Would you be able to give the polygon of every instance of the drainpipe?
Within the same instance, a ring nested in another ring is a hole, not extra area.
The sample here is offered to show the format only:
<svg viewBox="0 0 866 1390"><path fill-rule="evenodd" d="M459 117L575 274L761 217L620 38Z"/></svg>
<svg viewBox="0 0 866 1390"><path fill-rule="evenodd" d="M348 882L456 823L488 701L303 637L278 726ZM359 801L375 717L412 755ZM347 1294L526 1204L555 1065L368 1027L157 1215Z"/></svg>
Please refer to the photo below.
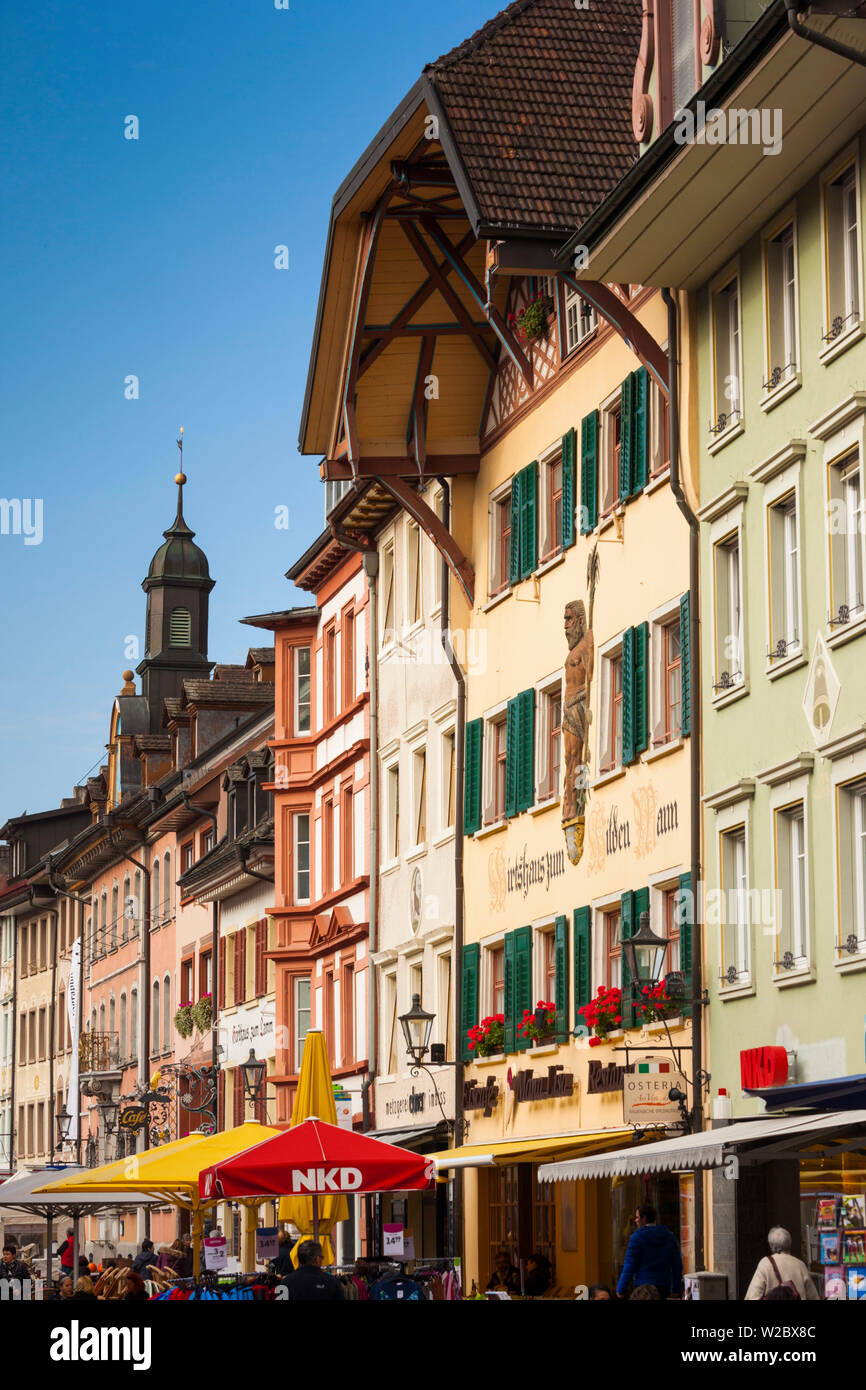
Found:
<svg viewBox="0 0 866 1390"><path fill-rule="evenodd" d="M813 29L809 29L801 24L798 17L801 7L797 0L787 0L786 11L789 30L807 42L820 46L841 57L862 66L866 66L866 53L860 51ZM809 8L807 4L803 12Z"/></svg>
<svg viewBox="0 0 866 1390"><path fill-rule="evenodd" d="M678 354L679 350L677 301L668 288L661 290L668 314L670 469L671 487L678 506L689 526L689 618L690 762L690 869L693 899L693 918L691 927L693 998L692 1130L697 1133L703 1129L702 1082L703 1054L703 951L699 905L701 876L701 768L700 619L699 608L700 548L699 523L685 496L681 481ZM704 1182L702 1173L695 1177L695 1256L697 1269L705 1268Z"/></svg>
<svg viewBox="0 0 866 1390"><path fill-rule="evenodd" d="M378 1026L375 967L372 960L378 946L379 810L378 727L378 592L379 554L377 549L363 553L363 564L368 586L369 602L368 636L369 666L369 756L370 778L368 973L367 1030L368 1069L362 1084L362 1107L364 1132L370 1131L373 1115L371 1093L377 1072ZM365 1198L365 1219L368 1253L374 1254L374 1234L373 1201L369 1196Z"/></svg>
<svg viewBox="0 0 866 1390"><path fill-rule="evenodd" d="M212 902L211 944L212 1024L211 1030L212 1078L214 1090L214 1133L219 1132L218 1052L219 965L220 902L215 897ZM215 846L218 838L218 828L217 815L208 808L194 805L186 792L181 792L186 809L197 813L211 821L213 825Z"/></svg>
<svg viewBox="0 0 866 1390"><path fill-rule="evenodd" d="M454 1000L455 1038L455 1121L462 1120L462 1102L464 1082L464 1066L462 1060L462 1047L457 1035L460 1024L461 992L461 968L464 932L464 869L463 796L466 708L466 679L455 654L450 626L450 571L444 557L442 563L442 597L440 618L441 640L455 680L457 694L455 732L455 914L452 981ZM457 1169L454 1176L453 1211L454 1255L462 1255L463 1229L464 1177L462 1169ZM451 498L450 485L445 477L438 479L443 493L443 525L450 528ZM458 1125L454 1133L459 1145L462 1131Z"/></svg>
<svg viewBox="0 0 866 1390"><path fill-rule="evenodd" d="M9 1153L8 1157L10 1172L16 1172L15 1157L15 1140L17 1136L16 1121L16 1089L15 1085L18 1066L16 1050L18 1045L17 1028L17 992L18 970L18 914L13 912L13 985L12 1008L12 1050L10 1064L11 1085L10 1091Z"/></svg>

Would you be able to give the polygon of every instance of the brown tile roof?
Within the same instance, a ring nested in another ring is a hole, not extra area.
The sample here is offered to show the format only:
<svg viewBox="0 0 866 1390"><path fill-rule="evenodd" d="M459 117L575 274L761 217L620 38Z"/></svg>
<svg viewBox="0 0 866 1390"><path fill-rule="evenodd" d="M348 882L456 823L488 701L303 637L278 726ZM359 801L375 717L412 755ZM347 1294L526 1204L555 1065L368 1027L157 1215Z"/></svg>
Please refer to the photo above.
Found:
<svg viewBox="0 0 866 1390"><path fill-rule="evenodd" d="M631 126L631 94L641 30L641 0L591 0L587 9L575 9L574 0L516 0L472 36L424 70L437 89L476 198L482 224L558 230L578 226L624 176L638 157Z"/></svg>
<svg viewBox="0 0 866 1390"><path fill-rule="evenodd" d="M183 686L184 696L187 702L199 705L217 704L222 705L237 705L241 707L273 705L275 688L273 682L255 682L248 680L225 680L215 681L193 679L184 681Z"/></svg>

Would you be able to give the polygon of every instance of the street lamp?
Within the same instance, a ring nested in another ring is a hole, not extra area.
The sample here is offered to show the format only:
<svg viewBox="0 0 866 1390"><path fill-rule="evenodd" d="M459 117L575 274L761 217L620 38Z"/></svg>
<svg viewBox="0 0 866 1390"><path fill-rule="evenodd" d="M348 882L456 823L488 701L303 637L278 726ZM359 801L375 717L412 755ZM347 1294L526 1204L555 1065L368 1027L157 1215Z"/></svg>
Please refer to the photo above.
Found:
<svg viewBox="0 0 866 1390"><path fill-rule="evenodd" d="M407 1047L409 1058L416 1065L422 1065L428 1050L429 1040L435 1016L421 1008L420 995L416 993L412 997L412 1006L410 1010L399 1017Z"/></svg>
<svg viewBox="0 0 866 1390"><path fill-rule="evenodd" d="M55 1121L57 1126L58 1142L58 1147L69 1141L72 1116L67 1110L65 1106L55 1113Z"/></svg>
<svg viewBox="0 0 866 1390"><path fill-rule="evenodd" d="M104 1126L106 1135L112 1135L115 1131L117 1127L117 1119L119 1107L118 1101L108 1100L103 1105Z"/></svg>
<svg viewBox="0 0 866 1390"><path fill-rule="evenodd" d="M253 1048L251 1048L247 1061L241 1064L241 1071L243 1075L246 1098L255 1104L260 1098L260 1092L267 1065L266 1061L257 1059Z"/></svg>
<svg viewBox="0 0 866 1390"><path fill-rule="evenodd" d="M622 942L622 949L632 982L639 986L655 986L661 980L664 958L668 943L667 939L657 936L652 930L649 923L649 913L643 912L639 919L639 928L637 933Z"/></svg>

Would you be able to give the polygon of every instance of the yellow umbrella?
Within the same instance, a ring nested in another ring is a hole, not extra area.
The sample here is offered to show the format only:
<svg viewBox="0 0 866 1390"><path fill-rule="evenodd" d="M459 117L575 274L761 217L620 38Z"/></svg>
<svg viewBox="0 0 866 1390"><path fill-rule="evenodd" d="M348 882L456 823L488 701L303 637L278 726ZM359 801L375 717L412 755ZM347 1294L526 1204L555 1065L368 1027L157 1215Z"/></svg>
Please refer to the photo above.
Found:
<svg viewBox="0 0 866 1390"><path fill-rule="evenodd" d="M325 1040L321 1030L310 1030L305 1038L298 1085L290 1125L295 1126L311 1118L318 1118L333 1125L337 1124L336 1108ZM334 1195L318 1199L318 1237L322 1243L325 1263L333 1263L335 1259L330 1233L338 1222L349 1218L347 1197ZM279 1219L289 1221L302 1233L291 1253L292 1261L297 1266L297 1247L301 1240L313 1238L313 1199L309 1197L283 1197L280 1202Z"/></svg>
<svg viewBox="0 0 866 1390"><path fill-rule="evenodd" d="M47 1185L39 1190L47 1192L134 1191L163 1197L167 1203L189 1210L192 1218L194 1273L199 1274L205 1210L219 1201L202 1201L199 1196L198 1179L200 1171L278 1134L281 1130L249 1121L230 1130L210 1135L190 1135L160 1146Z"/></svg>

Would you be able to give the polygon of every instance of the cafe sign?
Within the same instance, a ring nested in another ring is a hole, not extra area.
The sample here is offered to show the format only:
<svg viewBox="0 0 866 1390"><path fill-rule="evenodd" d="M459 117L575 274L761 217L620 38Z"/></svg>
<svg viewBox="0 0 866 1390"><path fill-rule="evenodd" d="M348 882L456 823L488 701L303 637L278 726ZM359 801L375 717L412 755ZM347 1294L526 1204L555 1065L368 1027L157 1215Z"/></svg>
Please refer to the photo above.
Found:
<svg viewBox="0 0 866 1390"><path fill-rule="evenodd" d="M118 1122L120 1128L134 1134L139 1132L145 1127L147 1120L147 1110L145 1106L129 1106L120 1111Z"/></svg>
<svg viewBox="0 0 866 1390"><path fill-rule="evenodd" d="M631 1072L623 1076L623 1119L625 1124L673 1126L683 1124L679 1102L669 1100L670 1089L677 1088L684 1093L688 1093L687 1081L671 1062L650 1060L633 1062Z"/></svg>
<svg viewBox="0 0 866 1390"><path fill-rule="evenodd" d="M535 1076L534 1070L528 1069L513 1074L509 1067L507 1076L508 1086L512 1092L514 1103L560 1098L572 1097L574 1093L574 1074L565 1072L561 1065L549 1066L545 1075Z"/></svg>
<svg viewBox="0 0 866 1390"><path fill-rule="evenodd" d="M621 1092L625 1076L632 1073L634 1069L632 1065L618 1065L612 1062L605 1066L597 1059L589 1060L588 1067L587 1094L601 1094Z"/></svg>
<svg viewBox="0 0 866 1390"><path fill-rule="evenodd" d="M489 1117L500 1096L500 1090L497 1082L493 1076L488 1076L483 1087L474 1079L465 1080L463 1095L463 1107L464 1111L482 1110L485 1117Z"/></svg>

